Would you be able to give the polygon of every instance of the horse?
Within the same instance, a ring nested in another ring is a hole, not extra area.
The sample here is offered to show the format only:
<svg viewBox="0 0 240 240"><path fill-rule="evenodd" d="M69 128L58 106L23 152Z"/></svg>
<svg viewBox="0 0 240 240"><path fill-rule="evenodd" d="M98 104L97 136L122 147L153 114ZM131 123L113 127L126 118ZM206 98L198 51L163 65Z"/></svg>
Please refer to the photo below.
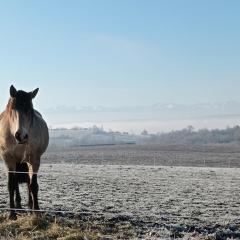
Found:
<svg viewBox="0 0 240 240"><path fill-rule="evenodd" d="M3 159L8 170L8 186L10 209L9 219L17 219L16 210L22 208L21 203L21 198L19 190L19 183L27 183L28 189L28 205L31 210L36 213L39 212L38 193L39 188L37 179L37 175L40 165L40 160L42 155L47 149L49 141L49 134L47 125L41 114L33 108L32 100L35 98L40 88L36 88L34 91L28 92L18 90L11 84L10 91L10 97L5 109L0 116L0 157Z"/></svg>

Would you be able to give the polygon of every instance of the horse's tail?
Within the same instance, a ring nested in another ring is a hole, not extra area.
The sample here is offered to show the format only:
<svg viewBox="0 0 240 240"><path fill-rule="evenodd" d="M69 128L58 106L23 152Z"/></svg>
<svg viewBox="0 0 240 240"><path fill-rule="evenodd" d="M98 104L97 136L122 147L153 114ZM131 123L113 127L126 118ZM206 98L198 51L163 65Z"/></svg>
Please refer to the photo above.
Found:
<svg viewBox="0 0 240 240"><path fill-rule="evenodd" d="M28 183L29 181L29 177L28 170L29 172L28 164L25 162L19 162L21 163L17 163L16 170L16 171L20 173L16 173L16 179L18 183Z"/></svg>

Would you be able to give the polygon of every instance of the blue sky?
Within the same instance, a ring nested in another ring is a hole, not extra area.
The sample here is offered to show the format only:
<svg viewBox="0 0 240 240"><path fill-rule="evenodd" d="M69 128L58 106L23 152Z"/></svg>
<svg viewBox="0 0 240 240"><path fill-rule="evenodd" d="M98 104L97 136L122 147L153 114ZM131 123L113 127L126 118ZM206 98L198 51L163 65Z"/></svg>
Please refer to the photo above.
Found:
<svg viewBox="0 0 240 240"><path fill-rule="evenodd" d="M240 1L203 0L199 1L175 0L152 0L90 1L73 1L43 0L39 1L5 1L0 3L0 103L1 109L6 101L10 84L14 84L17 88L29 90L39 87L40 91L35 105L42 109L61 105L74 106L96 106L100 105L113 107L143 105L149 105L159 102L171 102L185 104L192 104L202 102L213 102L240 101L240 6Z"/></svg>

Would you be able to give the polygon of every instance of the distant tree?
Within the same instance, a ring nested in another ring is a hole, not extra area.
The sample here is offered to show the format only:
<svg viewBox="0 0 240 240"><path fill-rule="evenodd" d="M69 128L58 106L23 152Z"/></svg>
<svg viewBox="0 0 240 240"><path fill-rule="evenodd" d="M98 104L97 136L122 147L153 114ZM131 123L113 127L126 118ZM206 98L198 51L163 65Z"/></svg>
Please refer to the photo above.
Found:
<svg viewBox="0 0 240 240"><path fill-rule="evenodd" d="M193 132L194 131L194 127L191 125L190 124L187 128L187 129L189 132Z"/></svg>
<svg viewBox="0 0 240 240"><path fill-rule="evenodd" d="M240 128L237 124L236 128L235 126L234 129L233 137L235 141L240 141Z"/></svg>
<svg viewBox="0 0 240 240"><path fill-rule="evenodd" d="M103 129L104 128L100 128L95 125L92 127L92 133L96 134L100 134L104 132Z"/></svg>
<svg viewBox="0 0 240 240"><path fill-rule="evenodd" d="M141 133L141 135L145 136L148 135L148 132L145 128Z"/></svg>

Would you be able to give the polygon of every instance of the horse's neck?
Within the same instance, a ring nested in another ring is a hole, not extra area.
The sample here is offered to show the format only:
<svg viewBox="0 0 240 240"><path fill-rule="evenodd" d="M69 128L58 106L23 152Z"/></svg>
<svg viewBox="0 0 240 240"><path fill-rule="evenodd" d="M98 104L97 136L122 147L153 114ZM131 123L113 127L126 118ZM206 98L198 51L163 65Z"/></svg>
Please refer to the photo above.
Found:
<svg viewBox="0 0 240 240"><path fill-rule="evenodd" d="M34 114L37 115L37 116L42 118L42 114L41 116L40 112L38 112L38 111L34 109Z"/></svg>

